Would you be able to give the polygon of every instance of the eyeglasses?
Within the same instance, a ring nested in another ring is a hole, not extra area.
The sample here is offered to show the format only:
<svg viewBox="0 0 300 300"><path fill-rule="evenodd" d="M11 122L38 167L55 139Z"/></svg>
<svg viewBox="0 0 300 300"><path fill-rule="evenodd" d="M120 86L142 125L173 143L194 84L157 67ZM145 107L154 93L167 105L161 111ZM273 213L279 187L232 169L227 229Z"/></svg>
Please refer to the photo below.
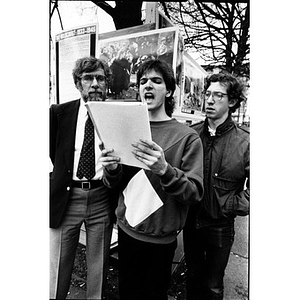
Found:
<svg viewBox="0 0 300 300"><path fill-rule="evenodd" d="M212 99L215 101L221 101L223 97L227 95L227 94L221 92L217 92L213 91L214 92L208 91L206 91L204 95L206 101L207 100L211 97L209 96L212 96Z"/></svg>
<svg viewBox="0 0 300 300"><path fill-rule="evenodd" d="M81 78L83 82L84 83L89 84L87 83L91 83L94 81L94 77L95 78L97 82L104 82L106 79L107 78L103 75L95 75L87 74L82 76L81 77Z"/></svg>

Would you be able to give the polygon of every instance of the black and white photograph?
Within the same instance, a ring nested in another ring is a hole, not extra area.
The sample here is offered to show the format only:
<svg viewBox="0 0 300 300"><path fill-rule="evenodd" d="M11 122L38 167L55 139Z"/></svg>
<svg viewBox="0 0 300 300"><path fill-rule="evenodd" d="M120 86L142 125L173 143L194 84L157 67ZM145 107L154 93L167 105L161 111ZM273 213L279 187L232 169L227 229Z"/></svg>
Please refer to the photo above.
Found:
<svg viewBox="0 0 300 300"><path fill-rule="evenodd" d="M211 2L191 1L171 2L117 1L61 1L51 0L50 5L50 161L50 271L50 299L181 300L205 299L244 300L249 299L249 264L250 158L250 69L250 23L249 2ZM147 138L127 123L138 124L142 117L133 112L140 107L131 105L142 105L146 111ZM125 160L120 151L124 140L129 151ZM98 105L97 101L106 101L107 105ZM116 103L119 112L112 113ZM114 146L109 146L109 140L114 140ZM140 139L131 138L141 134Z"/></svg>
<svg viewBox="0 0 300 300"><path fill-rule="evenodd" d="M100 38L98 43L99 51L99 58L105 60L111 69L112 73L112 78L110 88L110 92L108 96L114 99L137 99L138 94L136 86L136 73L139 67L145 60L157 58L169 64L174 69L174 60L177 56L177 50L176 43L178 40L178 30L173 28L168 28L166 29L161 29L144 32L138 32L134 34L119 36L115 38L103 39Z"/></svg>
<svg viewBox="0 0 300 300"><path fill-rule="evenodd" d="M34 0L13 2L4 1L1 8L2 42L2 115L0 119L2 204L1 299L34 299L171 300L213 299L235 300L296 299L299 267L298 216L298 175L300 146L297 142L299 102L297 96L299 62L296 43L298 34L298 8L295 2L240 0L216 1L187 0L179 1L99 1ZM120 154L121 140L125 142L129 161ZM89 110L90 106L105 107L105 115ZM112 148L107 144L110 140L117 141Z"/></svg>

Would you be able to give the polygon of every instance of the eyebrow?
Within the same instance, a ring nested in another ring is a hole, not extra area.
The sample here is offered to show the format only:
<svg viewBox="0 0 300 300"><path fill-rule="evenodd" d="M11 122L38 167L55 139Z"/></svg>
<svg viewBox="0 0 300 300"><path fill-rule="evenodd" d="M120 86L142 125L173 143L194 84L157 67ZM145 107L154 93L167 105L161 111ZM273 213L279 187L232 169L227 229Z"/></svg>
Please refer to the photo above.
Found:
<svg viewBox="0 0 300 300"><path fill-rule="evenodd" d="M163 81L163 78L158 76L148 77L145 76L141 77L141 78L139 82L141 82L145 80L148 81L150 78L150 82L151 81L155 83L158 81Z"/></svg>

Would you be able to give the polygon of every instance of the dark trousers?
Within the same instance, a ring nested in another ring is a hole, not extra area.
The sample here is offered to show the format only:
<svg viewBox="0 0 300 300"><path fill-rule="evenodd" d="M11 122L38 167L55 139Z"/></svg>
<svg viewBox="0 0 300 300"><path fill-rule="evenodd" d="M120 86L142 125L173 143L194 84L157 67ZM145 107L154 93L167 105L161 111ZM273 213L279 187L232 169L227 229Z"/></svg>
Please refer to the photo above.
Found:
<svg viewBox="0 0 300 300"><path fill-rule="evenodd" d="M225 269L227 265L231 249L234 239L234 222L226 225L218 225L197 229L192 224L187 223L183 231L185 259L187 267L187 300L212 300L223 299L224 287L223 281Z"/></svg>
<svg viewBox="0 0 300 300"><path fill-rule="evenodd" d="M140 241L131 237L119 228L118 233L119 261L119 292L120 300L167 300L168 298L167 293L171 278L171 268L174 255L177 244L177 240L169 244L154 244Z"/></svg>

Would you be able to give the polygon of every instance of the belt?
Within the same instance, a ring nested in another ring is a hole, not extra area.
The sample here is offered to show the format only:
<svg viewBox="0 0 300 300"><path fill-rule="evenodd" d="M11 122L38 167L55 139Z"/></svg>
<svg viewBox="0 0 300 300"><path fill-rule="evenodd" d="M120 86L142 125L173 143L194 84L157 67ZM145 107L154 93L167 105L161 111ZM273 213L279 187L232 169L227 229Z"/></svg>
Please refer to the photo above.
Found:
<svg viewBox="0 0 300 300"><path fill-rule="evenodd" d="M88 190L103 186L103 184L102 180L94 180L90 181L72 181L72 187L76 187L81 188L85 190Z"/></svg>

